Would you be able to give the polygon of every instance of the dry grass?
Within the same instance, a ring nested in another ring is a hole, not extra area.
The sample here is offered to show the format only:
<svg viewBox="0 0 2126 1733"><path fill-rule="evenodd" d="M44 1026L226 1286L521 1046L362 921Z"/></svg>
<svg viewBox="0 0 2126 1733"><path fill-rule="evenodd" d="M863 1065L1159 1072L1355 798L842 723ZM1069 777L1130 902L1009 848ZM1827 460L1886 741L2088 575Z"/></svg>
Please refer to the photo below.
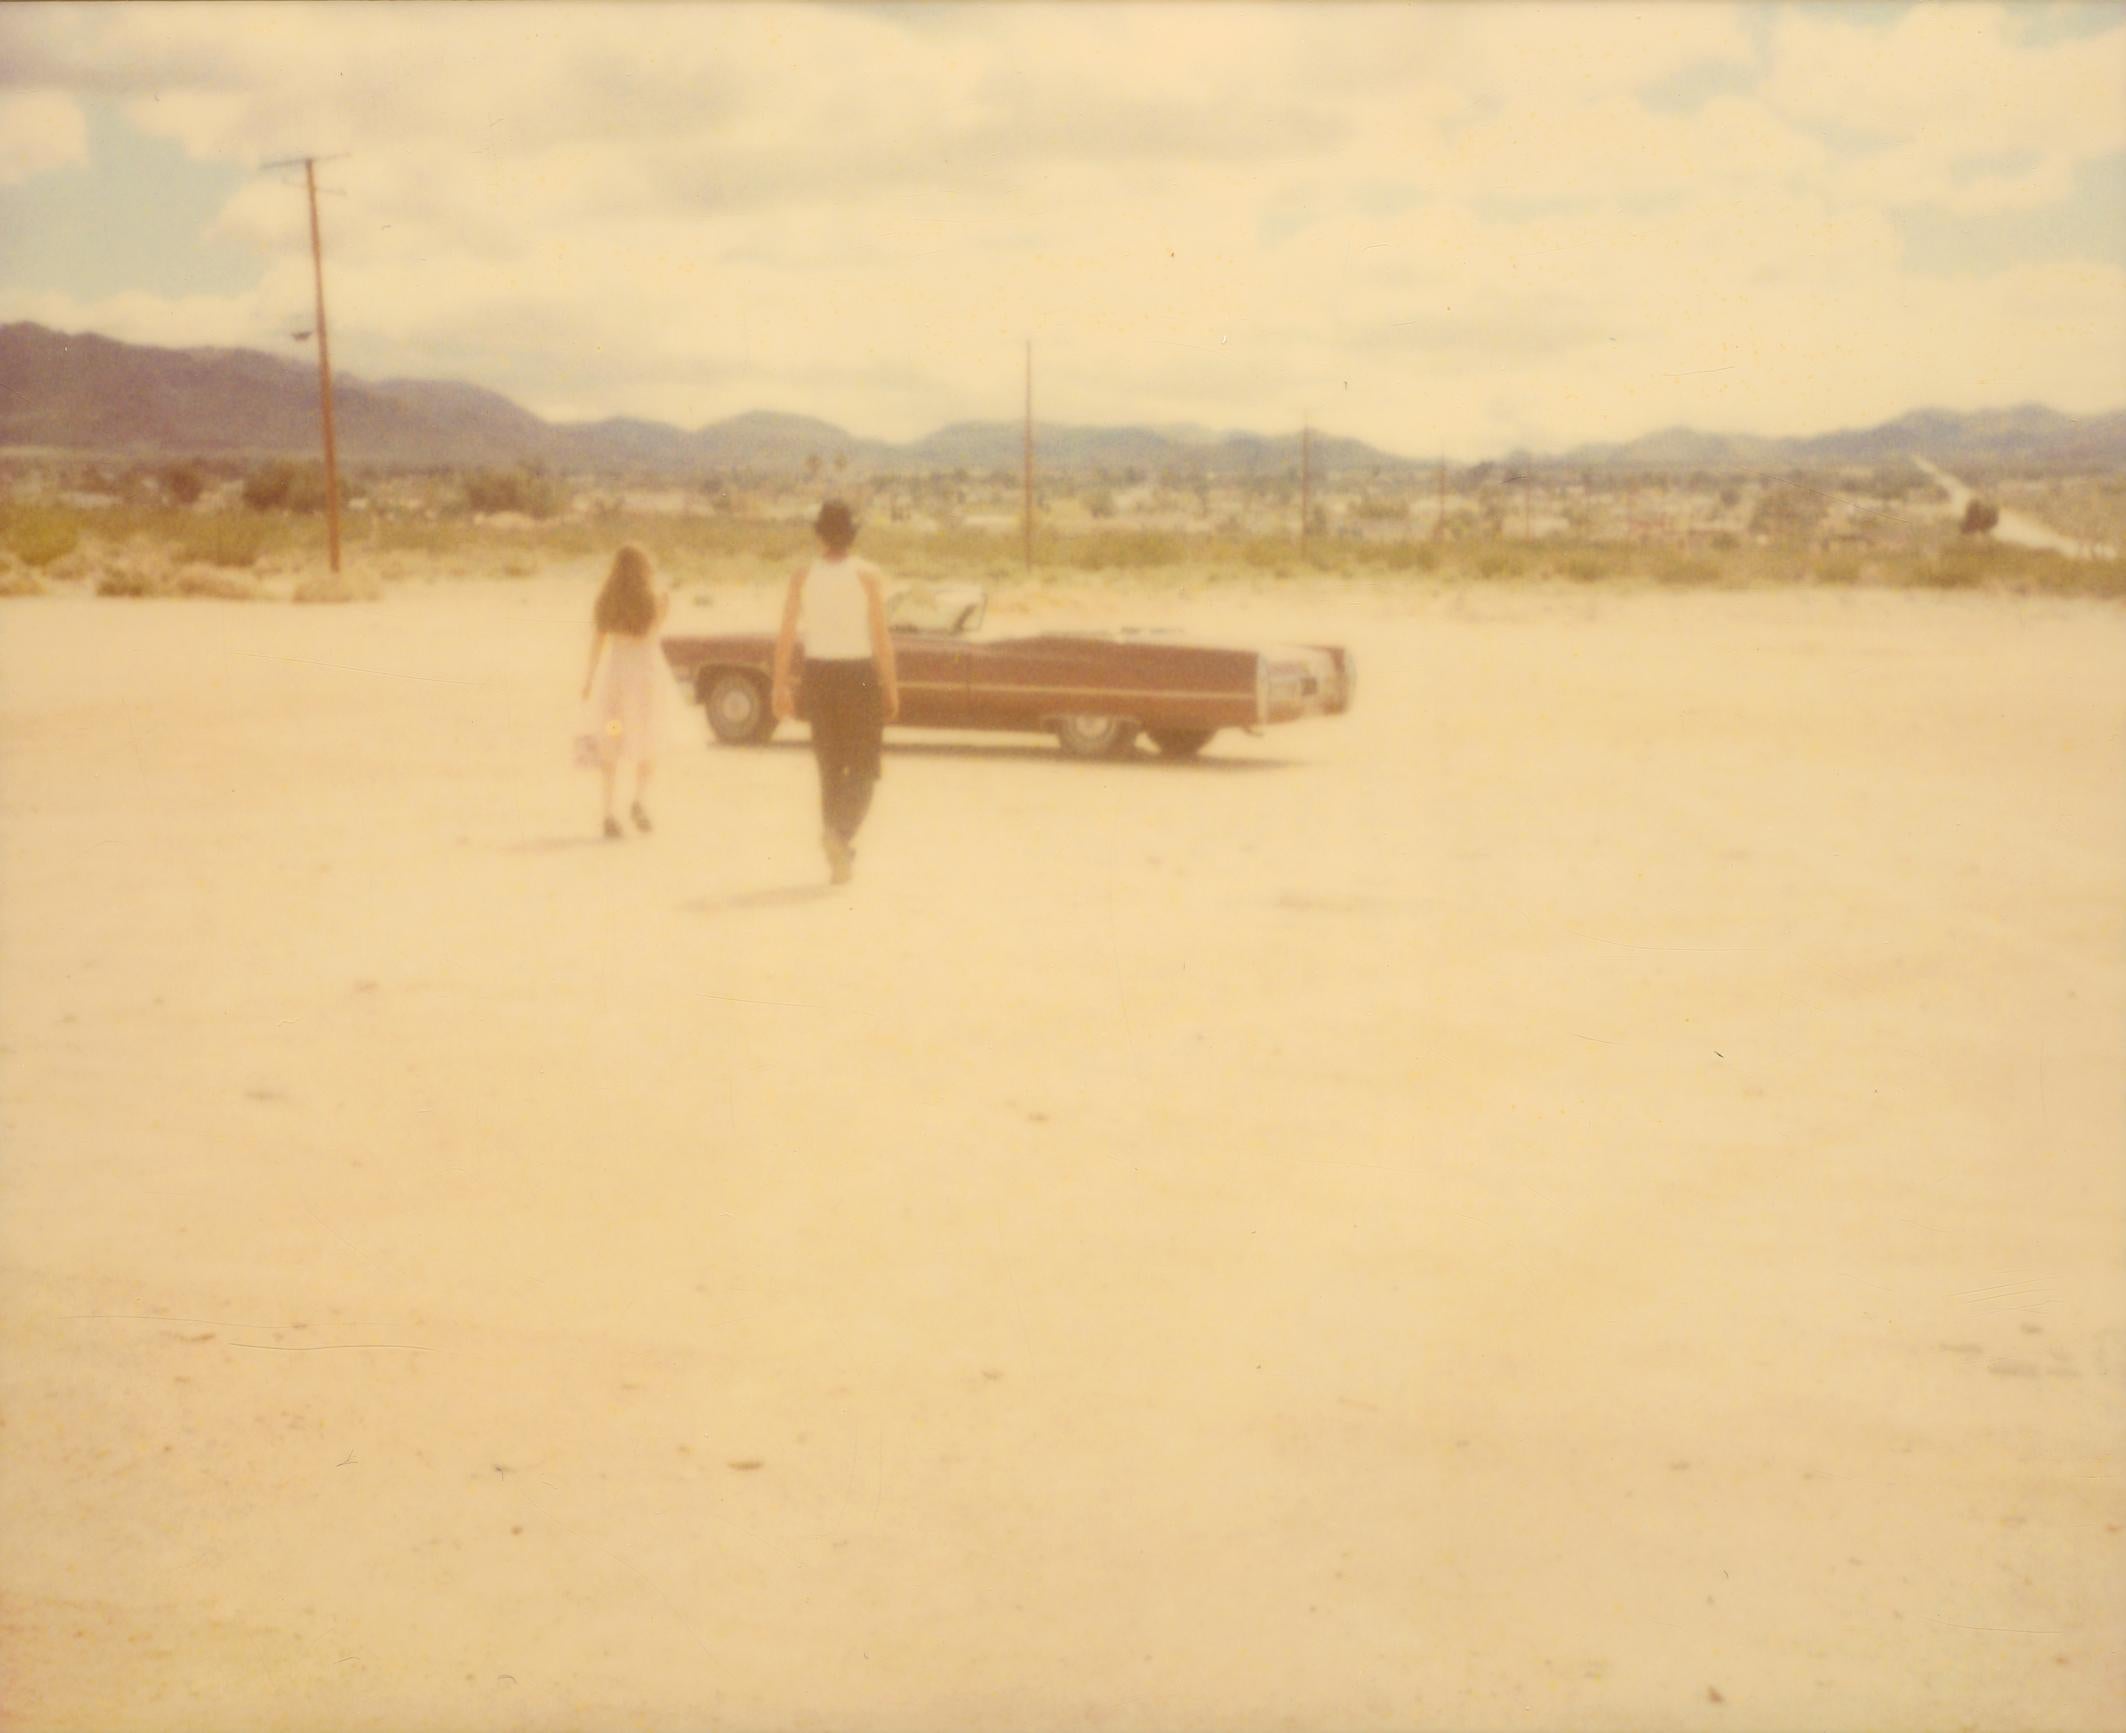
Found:
<svg viewBox="0 0 2126 1733"><path fill-rule="evenodd" d="M178 570L171 582L170 593L180 597L235 601L251 601L265 599L266 592L254 579L206 566L187 566Z"/></svg>
<svg viewBox="0 0 2126 1733"><path fill-rule="evenodd" d="M384 590L378 581L363 574L344 572L335 574L328 572L316 574L297 582L290 599L299 604L344 604L376 601L381 599Z"/></svg>
<svg viewBox="0 0 2126 1733"><path fill-rule="evenodd" d="M95 591L101 596L123 599L150 599L166 597L175 593L169 572L152 568L127 565L115 567L105 572L96 582Z"/></svg>
<svg viewBox="0 0 2126 1733"><path fill-rule="evenodd" d="M181 558L225 568L254 567L271 540L268 520L252 513L205 516L182 528L174 544Z"/></svg>
<svg viewBox="0 0 2126 1733"><path fill-rule="evenodd" d="M1043 526L1035 537L1033 578L1120 574L1157 587L1327 579L1487 584L1532 581L1695 588L1752 588L1790 585L2000 590L2004 592L2126 597L2126 561L2079 561L1943 532L1919 545L1820 548L1803 541L1685 548L1572 539L1316 539L1303 552L1291 537L1099 524L1082 530ZM324 531L316 520L243 510L204 514L158 506L106 507L0 506L0 549L53 578L103 575L103 594L164 594L152 571L121 574L117 564L207 566L296 579L309 599L369 599L378 580L458 578L528 579L552 569L600 563L624 540L644 544L668 581L680 586L773 581L808 556L812 544L803 523L618 511L589 518L510 522L394 518L355 508L344 523L350 578L342 587L311 582ZM863 549L897 575L1017 585L1027 579L1023 543L1016 531L959 527L921 530L880 521L866 526ZM182 594L220 594L197 584Z"/></svg>
<svg viewBox="0 0 2126 1733"><path fill-rule="evenodd" d="M10 505L0 512L0 544L25 565L35 568L49 567L76 550L82 535L79 515L66 509L36 505Z"/></svg>

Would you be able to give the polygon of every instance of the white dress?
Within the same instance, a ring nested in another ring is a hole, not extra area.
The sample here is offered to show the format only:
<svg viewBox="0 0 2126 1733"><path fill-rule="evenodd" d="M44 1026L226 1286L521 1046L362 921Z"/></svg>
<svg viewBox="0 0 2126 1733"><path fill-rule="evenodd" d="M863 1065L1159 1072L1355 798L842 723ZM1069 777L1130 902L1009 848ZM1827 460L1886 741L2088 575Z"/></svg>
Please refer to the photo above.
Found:
<svg viewBox="0 0 2126 1733"><path fill-rule="evenodd" d="M639 635L608 634L599 679L594 691L589 722L597 738L601 761L610 764L639 763L659 757L670 728L670 714L676 697L658 630Z"/></svg>

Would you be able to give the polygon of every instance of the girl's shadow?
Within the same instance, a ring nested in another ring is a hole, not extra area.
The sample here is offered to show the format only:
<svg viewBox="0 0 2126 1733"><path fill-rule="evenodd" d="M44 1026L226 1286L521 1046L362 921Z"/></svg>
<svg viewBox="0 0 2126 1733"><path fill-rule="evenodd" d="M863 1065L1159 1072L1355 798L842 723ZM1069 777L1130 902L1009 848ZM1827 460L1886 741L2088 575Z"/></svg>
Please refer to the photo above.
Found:
<svg viewBox="0 0 2126 1733"><path fill-rule="evenodd" d="M577 835L536 838L500 845L506 853L555 853L587 848L604 848L613 846L612 841L595 832Z"/></svg>
<svg viewBox="0 0 2126 1733"><path fill-rule="evenodd" d="M680 906L691 912L708 913L746 910L806 904L830 898L836 889L832 885L820 883L767 887L723 896L694 898Z"/></svg>

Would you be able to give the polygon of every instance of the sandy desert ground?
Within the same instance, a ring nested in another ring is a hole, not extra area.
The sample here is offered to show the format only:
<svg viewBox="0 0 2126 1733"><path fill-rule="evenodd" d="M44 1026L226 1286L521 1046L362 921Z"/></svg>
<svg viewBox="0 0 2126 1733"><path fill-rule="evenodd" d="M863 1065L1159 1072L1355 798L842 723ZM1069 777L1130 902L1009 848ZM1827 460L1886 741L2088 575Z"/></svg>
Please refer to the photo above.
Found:
<svg viewBox="0 0 2126 1733"><path fill-rule="evenodd" d="M566 761L589 581L409 587L354 609L40 598L0 615L0 1139L4 1725L13 1730L338 1729L2114 1729L2126 1723L2126 610L1969 594L1513 590L1051 595L1046 617L1120 616L1354 643L1363 684L1350 718L1218 741L1202 763L1072 764L1041 742L918 741L892 753L855 885L824 890L805 749L713 750L693 735L662 771L652 840L593 841L593 789ZM765 596L683 602L675 625L766 621Z"/></svg>

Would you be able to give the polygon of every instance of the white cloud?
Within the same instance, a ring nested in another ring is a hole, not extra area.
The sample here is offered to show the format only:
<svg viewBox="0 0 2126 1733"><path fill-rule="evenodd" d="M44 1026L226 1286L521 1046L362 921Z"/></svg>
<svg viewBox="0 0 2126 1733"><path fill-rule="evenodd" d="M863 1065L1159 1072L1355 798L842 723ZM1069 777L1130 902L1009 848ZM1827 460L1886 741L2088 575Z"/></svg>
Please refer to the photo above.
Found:
<svg viewBox="0 0 2126 1733"><path fill-rule="evenodd" d="M1972 213L2056 203L2083 161L2126 148L2126 31L2033 47L1993 9L1924 6L1882 31L1802 8L1773 14L1767 62L1741 13L1709 7L946 7L908 16L822 7L13 8L0 13L0 67L74 93L122 100L133 123L205 159L246 166L303 149L352 153L322 170L336 355L356 370L472 376L554 414L644 413L691 424L760 404L811 411L884 435L1015 408L1019 341L1038 338L1044 415L1290 426L1301 413L1397 447L1477 452L1507 440L1615 436L1676 419L1794 432L1987 393L2094 409L2126 398L2116 270L1997 261L1993 271L1920 281L1905 271L1895 214L1906 205ZM259 250L260 284L229 298L10 301L5 310L157 340L260 342L309 305L306 212L288 181L260 175L231 198L214 232ZM1680 113L1644 104L1641 92L1716 67L1727 93Z"/></svg>
<svg viewBox="0 0 2126 1733"><path fill-rule="evenodd" d="M2023 207L2057 201L2070 185L2073 165L2126 149L2126 12L2106 34L2032 46L2017 32L2015 10L1994 5L1916 5L1887 30L1855 29L1830 9L1789 8L1779 15L1778 53L1763 96L1776 112L1799 123L1878 136L1886 145L1852 166L1854 195L1892 203L1929 204L1965 211ZM2017 159L2013 170L1973 168L1991 158Z"/></svg>
<svg viewBox="0 0 2126 1733"><path fill-rule="evenodd" d="M0 186L18 184L49 170L88 159L86 119L79 104L65 95L44 90L0 94Z"/></svg>
<svg viewBox="0 0 2126 1733"><path fill-rule="evenodd" d="M61 331L90 331L124 341L174 346L216 346L267 347L278 330L283 337L278 313L260 317L272 298L262 291L235 296L208 295L171 296L142 291L83 297L59 291L22 291L8 296L6 318L28 320Z"/></svg>

